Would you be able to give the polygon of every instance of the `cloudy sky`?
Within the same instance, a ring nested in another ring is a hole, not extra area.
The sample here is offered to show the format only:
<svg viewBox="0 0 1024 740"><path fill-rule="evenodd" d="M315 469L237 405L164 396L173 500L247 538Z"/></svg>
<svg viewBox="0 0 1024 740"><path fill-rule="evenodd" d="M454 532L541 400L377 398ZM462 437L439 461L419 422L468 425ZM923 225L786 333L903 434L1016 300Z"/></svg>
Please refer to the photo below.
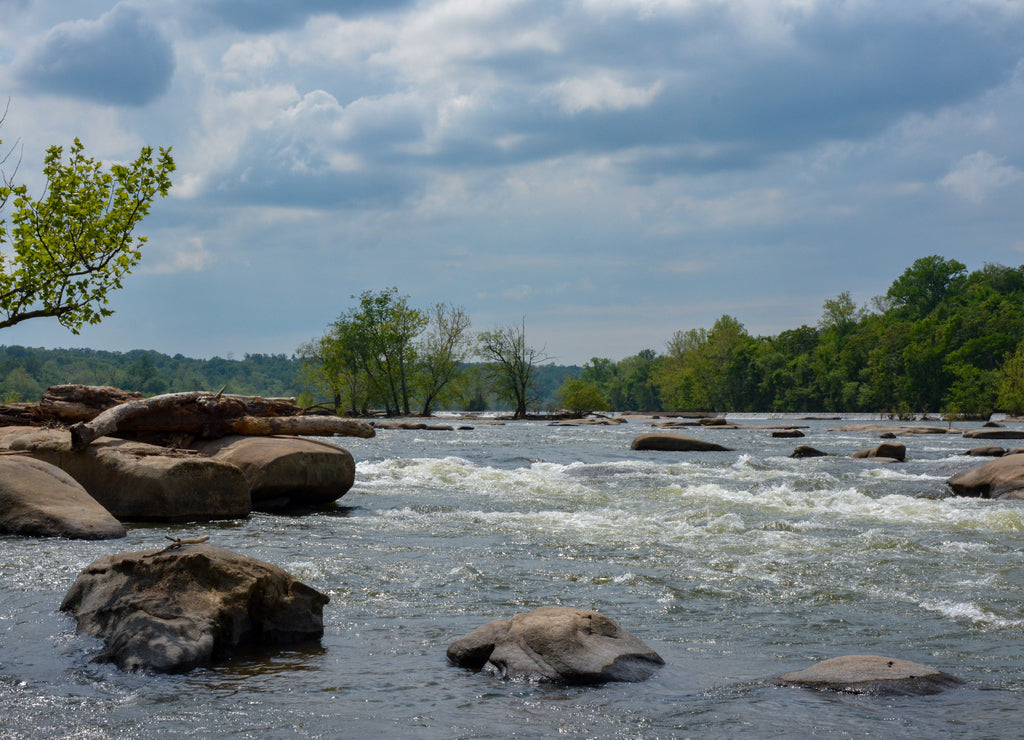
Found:
<svg viewBox="0 0 1024 740"><path fill-rule="evenodd" d="M0 0L0 96L11 103L0 137L22 151L21 179L36 187L45 147L82 138L88 154L109 162L133 159L143 145L172 146L178 166L171 195L157 204L138 232L150 237L142 263L110 301L115 315L75 337L51 320L35 320L2 332L0 344L121 350L144 348L199 357L292 352L352 304L352 294L394 286L418 307L446 301L466 308L478 331L525 320L528 339L565 364L597 356L619 359L645 348L661 351L674 330L709 326L726 313L762 336L819 320L823 301L847 289L860 304L881 293L914 259L936 253L969 266L1024 264L1024 0L298 0Z"/></svg>

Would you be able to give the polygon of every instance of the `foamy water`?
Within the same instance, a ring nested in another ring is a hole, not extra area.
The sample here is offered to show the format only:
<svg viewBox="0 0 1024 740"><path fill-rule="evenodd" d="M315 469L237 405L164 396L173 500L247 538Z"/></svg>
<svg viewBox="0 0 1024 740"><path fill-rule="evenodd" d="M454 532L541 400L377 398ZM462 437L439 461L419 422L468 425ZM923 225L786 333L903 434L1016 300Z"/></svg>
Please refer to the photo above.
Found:
<svg viewBox="0 0 1024 740"><path fill-rule="evenodd" d="M1024 505L951 498L944 482L953 473L984 461L962 456L972 443L955 435L904 438L910 458L900 466L848 458L849 453L879 443L865 434L826 431L836 422L809 422L806 440L774 439L764 430L694 430L692 434L736 449L727 453L642 453L629 450L629 440L651 428L636 421L615 427L557 428L534 422L453 432L384 431L374 440L343 440L357 460L357 485L331 510L303 517L257 514L245 521L171 527L132 527L126 541L92 543L0 537L0 707L10 719L0 737L232 736L237 737L674 737L923 735L1012 736L1024 732L1018 709L1022 685ZM99 555L154 546L167 536L211 535L212 542L281 565L333 599L325 610L326 634L319 648L237 658L226 665L178 676L131 675L91 661L99 643L75 634L71 620L55 611L76 573ZM485 622L548 603L599 609L654 646L668 665L646 683L580 688L505 683L446 665L447 643ZM966 679L966 687L933 697L888 699L826 695L772 686L772 677L821 659L855 653L883 654L930 664ZM787 457L799 440L834 453L836 457L795 460Z"/></svg>

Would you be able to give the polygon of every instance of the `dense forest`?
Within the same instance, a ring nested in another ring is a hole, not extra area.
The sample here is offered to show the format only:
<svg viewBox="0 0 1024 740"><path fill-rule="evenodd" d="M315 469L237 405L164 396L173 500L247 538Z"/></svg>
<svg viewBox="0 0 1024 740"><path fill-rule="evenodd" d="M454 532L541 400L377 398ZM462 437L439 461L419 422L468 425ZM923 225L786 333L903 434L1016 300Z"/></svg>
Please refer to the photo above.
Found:
<svg viewBox="0 0 1024 740"><path fill-rule="evenodd" d="M982 416L994 411L1024 413L1024 267L989 265L971 273L957 261L932 255L915 261L870 306L858 306L847 292L825 301L819 321L767 337L751 336L734 316L721 316L710 329L681 329L668 339L663 353L648 348L622 360L594 357L582 367L539 363L531 379L530 407L535 410L550 410L567 405L567 387L589 399L589 410L838 412L859 411L905 415L924 412ZM227 387L228 392L268 396L297 396L305 404L337 402L339 396L315 380L320 367L312 355L247 355L242 359L193 359L140 350L125 353L67 349L50 350L0 346L0 397L7 402L38 399L47 386L68 383L112 385L149 394ZM483 363L461 362L444 404L447 408L479 410L508 408ZM370 297L403 302L393 292ZM347 327L358 314L353 310L343 316Z"/></svg>

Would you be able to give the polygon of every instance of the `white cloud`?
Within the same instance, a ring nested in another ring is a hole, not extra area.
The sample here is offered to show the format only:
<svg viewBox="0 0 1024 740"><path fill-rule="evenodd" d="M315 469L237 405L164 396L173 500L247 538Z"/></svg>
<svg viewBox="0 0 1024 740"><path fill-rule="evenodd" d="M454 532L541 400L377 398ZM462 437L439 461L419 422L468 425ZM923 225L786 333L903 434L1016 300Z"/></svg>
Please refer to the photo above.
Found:
<svg viewBox="0 0 1024 740"><path fill-rule="evenodd" d="M204 240L200 237L190 237L180 246L171 250L170 254L166 254L166 250L158 254L158 262L151 266L147 266L144 259L139 271L144 274L159 275L166 275L184 272L200 272L214 262L214 255L204 246Z"/></svg>
<svg viewBox="0 0 1024 740"><path fill-rule="evenodd" d="M980 204L993 192L1021 179L1023 173L1013 166L1004 164L1004 159L996 157L985 151L980 151L973 154L963 157L953 169L939 183L962 198L976 204Z"/></svg>
<svg viewBox="0 0 1024 740"><path fill-rule="evenodd" d="M663 89L663 84L659 81L647 87L628 86L615 74L609 71L603 71L590 77L576 77L564 80L549 88L547 92L559 100L561 109L572 116L589 110L598 111L621 111L650 105Z"/></svg>

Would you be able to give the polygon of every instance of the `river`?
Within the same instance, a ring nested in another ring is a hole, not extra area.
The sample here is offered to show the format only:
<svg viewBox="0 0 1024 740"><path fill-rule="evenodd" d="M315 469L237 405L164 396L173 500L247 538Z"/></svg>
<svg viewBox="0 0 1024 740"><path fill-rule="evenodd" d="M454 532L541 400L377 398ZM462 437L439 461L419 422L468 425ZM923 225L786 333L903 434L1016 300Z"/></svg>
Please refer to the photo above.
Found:
<svg viewBox="0 0 1024 740"><path fill-rule="evenodd" d="M628 443L651 427L635 420L618 426L553 427L541 422L486 424L455 432L382 430L375 439L337 439L357 460L356 485L333 509L303 516L255 514L247 520L175 526L130 526L128 539L96 542L0 537L0 738L232 737L583 738L955 736L1024 737L1024 650L1024 503L951 498L945 479L981 461L961 454L976 444L957 435L908 436L908 462L888 464L846 457L880 441L865 433L831 431L840 421L804 421L806 439L774 439L767 430L700 429L692 434L736 449L712 453L632 452ZM325 635L318 646L237 656L224 665L177 675L129 673L92 661L100 642L75 633L73 620L56 609L77 574L101 555L161 546L165 536L188 537L207 534L213 544L275 563L331 597L324 611ZM548 604L596 609L645 641L666 659L666 666L644 683L572 687L507 682L447 665L446 645L487 621ZM847 654L878 654L932 665L966 680L966 686L932 696L889 698L832 694L772 685L773 676ZM837 457L790 459L795 443L808 443Z"/></svg>

